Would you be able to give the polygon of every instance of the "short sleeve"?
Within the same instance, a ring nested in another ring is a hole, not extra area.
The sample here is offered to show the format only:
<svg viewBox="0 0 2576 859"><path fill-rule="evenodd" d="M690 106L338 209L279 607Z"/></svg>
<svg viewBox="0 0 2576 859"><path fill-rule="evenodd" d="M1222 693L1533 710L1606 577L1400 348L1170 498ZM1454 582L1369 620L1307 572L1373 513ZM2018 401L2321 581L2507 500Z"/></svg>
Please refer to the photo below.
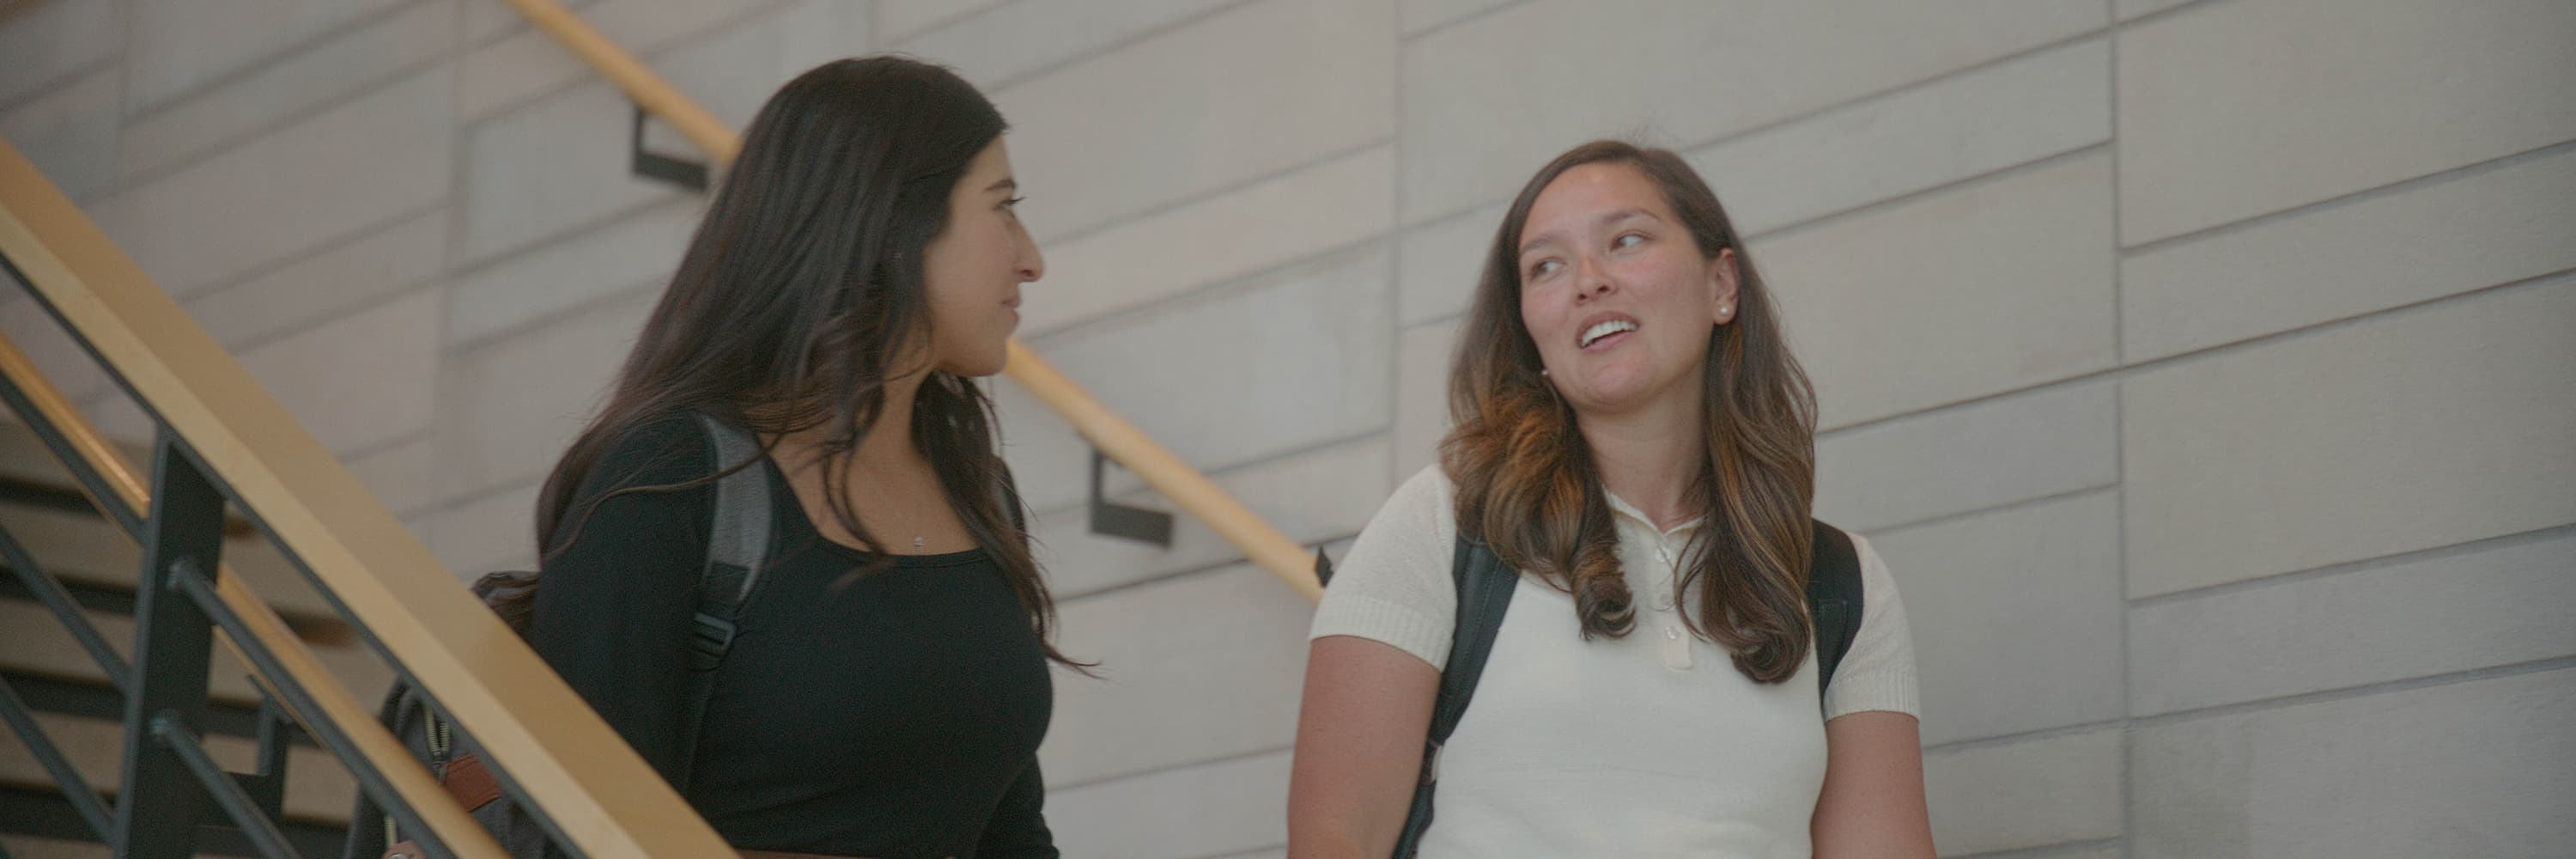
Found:
<svg viewBox="0 0 2576 859"><path fill-rule="evenodd" d="M1362 532L1327 587L1311 623L1310 640L1339 635L1369 639L1399 648L1438 668L1445 667L1455 619L1455 588L1450 572L1456 532L1447 479L1435 464L1414 475L1395 491Z"/></svg>
<svg viewBox="0 0 2576 859"><path fill-rule="evenodd" d="M1829 683L1825 696L1825 715L1828 720L1849 713L1867 711L1890 711L1920 716L1918 683L1909 629L1900 593L1886 564L1863 537L1851 535L1861 563L1863 594L1863 615L1854 640Z"/></svg>

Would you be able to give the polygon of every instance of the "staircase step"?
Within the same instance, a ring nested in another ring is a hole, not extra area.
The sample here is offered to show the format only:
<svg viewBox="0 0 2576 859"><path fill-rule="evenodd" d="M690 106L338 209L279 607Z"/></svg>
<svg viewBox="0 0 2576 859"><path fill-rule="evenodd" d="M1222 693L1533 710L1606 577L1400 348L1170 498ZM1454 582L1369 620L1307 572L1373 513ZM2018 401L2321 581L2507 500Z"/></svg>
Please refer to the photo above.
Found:
<svg viewBox="0 0 2576 859"><path fill-rule="evenodd" d="M355 779L327 750L296 745L289 750L284 810L290 820L345 826L356 794ZM124 739L121 722L41 712L35 716L40 727L94 790L112 791L119 781ZM14 731L0 730L0 784L41 791L54 791L58 787ZM229 772L255 772L258 746L254 739L219 735L208 735L203 742L210 756Z"/></svg>
<svg viewBox="0 0 2576 859"><path fill-rule="evenodd" d="M30 482L68 485L71 478L31 427L17 421L13 413L0 422L0 478ZM120 444L131 462L143 462L138 457L142 449Z"/></svg>
<svg viewBox="0 0 2576 859"><path fill-rule="evenodd" d="M105 674L43 605L19 600L0 600L0 671L79 680L105 685ZM322 664L362 702L379 701L394 673L365 645L354 643L312 648ZM251 670L220 646L214 651L209 686L211 699L239 706L257 707L260 697L257 687L247 678ZM88 612L89 620L114 649L130 661L136 623L128 616Z"/></svg>
<svg viewBox="0 0 2576 859"><path fill-rule="evenodd" d="M141 548L118 527L97 515L36 506L0 503L0 527L20 543L45 571L68 583L76 581L130 593L141 564ZM316 591L270 541L256 534L224 540L222 562L268 603L310 637L345 637L351 634L329 601Z"/></svg>
<svg viewBox="0 0 2576 859"><path fill-rule="evenodd" d="M68 510L96 512L79 484L30 427L16 421L14 415L0 414L0 499L12 499L14 493L26 493L25 497L15 500L37 500L44 506L53 506ZM111 441L126 462L134 466L138 473L148 473L152 452L148 444ZM245 536L252 533L251 523L237 515L227 515L225 532L229 536Z"/></svg>
<svg viewBox="0 0 2576 859"><path fill-rule="evenodd" d="M122 692L97 679L60 677L25 673L0 672L0 679L4 679L32 710L75 716L112 720L123 719L124 698ZM255 738L260 725L260 709L256 706L221 700L210 699L203 727L208 732ZM317 744L315 740L299 732L295 736L298 743L309 745Z"/></svg>
<svg viewBox="0 0 2576 859"><path fill-rule="evenodd" d="M92 834L74 810L59 794L0 784L0 846L19 859L104 859L114 854L106 846L91 839ZM301 855L312 857L338 857L346 834L345 824L288 820L281 828ZM204 829L197 844L199 857L260 856L237 831Z"/></svg>
<svg viewBox="0 0 2576 859"><path fill-rule="evenodd" d="M113 851L103 844L63 839L32 836L0 836L0 848L5 848L8 855L17 859L113 859Z"/></svg>

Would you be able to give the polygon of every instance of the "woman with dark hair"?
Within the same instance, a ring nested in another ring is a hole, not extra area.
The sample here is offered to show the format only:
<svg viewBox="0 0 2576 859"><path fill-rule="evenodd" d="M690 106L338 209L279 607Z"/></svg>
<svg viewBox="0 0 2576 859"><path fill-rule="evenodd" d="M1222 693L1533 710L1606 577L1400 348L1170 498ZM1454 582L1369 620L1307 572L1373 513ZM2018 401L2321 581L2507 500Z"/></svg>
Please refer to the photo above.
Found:
<svg viewBox="0 0 2576 859"><path fill-rule="evenodd" d="M1018 219L1002 116L955 73L908 59L881 57L831 62L791 80L765 104L603 407L553 470L539 500L536 531L543 553L529 636L536 650L727 839L745 851L873 857L1053 857L1035 754L1051 714L1052 605L1029 551L995 438L990 403L973 379L1001 371L1023 285L1042 275L1041 256ZM744 468L764 474L773 511L765 561L712 676L693 677L702 567L710 556L719 479ZM757 451L730 463L710 460L718 431L756 440ZM689 705L694 681L707 681L702 722Z"/></svg>
<svg viewBox="0 0 2576 859"><path fill-rule="evenodd" d="M1932 857L1923 790L1911 648L1893 580L1867 542L1851 536L1865 605L1829 684L1822 684L1808 576L1829 530L1813 523L1813 392L1787 347L1771 298L1712 191L1673 153L1606 141L1579 146L1549 163L1520 191L1501 224L1453 360L1449 395L1454 427L1441 445L1441 462L1400 487L1358 539L1316 613L1290 792L1290 855L1297 857L1385 857L1396 846L1424 766L1425 739L1461 612L1452 554L1478 544L1524 585L1510 591L1468 707L1436 757L1435 817L1416 843L1420 857L1595 856Z"/></svg>

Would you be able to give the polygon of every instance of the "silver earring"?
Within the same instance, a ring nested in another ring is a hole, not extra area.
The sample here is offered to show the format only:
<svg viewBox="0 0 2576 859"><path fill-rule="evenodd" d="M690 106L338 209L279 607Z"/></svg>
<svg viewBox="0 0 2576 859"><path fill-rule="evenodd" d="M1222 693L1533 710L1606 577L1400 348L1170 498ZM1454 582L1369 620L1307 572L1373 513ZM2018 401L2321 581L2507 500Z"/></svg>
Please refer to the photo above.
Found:
<svg viewBox="0 0 2576 859"><path fill-rule="evenodd" d="M1541 369L1539 374L1543 377L1549 376L1549 371L1545 368Z"/></svg>

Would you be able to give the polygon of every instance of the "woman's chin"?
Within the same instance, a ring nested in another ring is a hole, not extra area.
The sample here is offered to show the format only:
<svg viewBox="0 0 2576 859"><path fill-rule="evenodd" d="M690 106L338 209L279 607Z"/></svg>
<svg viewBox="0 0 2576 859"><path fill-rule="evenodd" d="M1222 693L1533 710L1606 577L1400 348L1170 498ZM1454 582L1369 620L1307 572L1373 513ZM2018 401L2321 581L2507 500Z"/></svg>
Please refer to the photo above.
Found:
<svg viewBox="0 0 2576 859"><path fill-rule="evenodd" d="M1615 386L1595 386L1568 398L1578 415L1606 416L1632 412L1645 405L1650 398L1643 385L1619 385Z"/></svg>
<svg viewBox="0 0 2576 859"><path fill-rule="evenodd" d="M969 357L954 357L940 361L932 367L934 371L960 377L979 378L994 376L1003 372L1007 362L1007 352L997 347L988 354L980 354Z"/></svg>

